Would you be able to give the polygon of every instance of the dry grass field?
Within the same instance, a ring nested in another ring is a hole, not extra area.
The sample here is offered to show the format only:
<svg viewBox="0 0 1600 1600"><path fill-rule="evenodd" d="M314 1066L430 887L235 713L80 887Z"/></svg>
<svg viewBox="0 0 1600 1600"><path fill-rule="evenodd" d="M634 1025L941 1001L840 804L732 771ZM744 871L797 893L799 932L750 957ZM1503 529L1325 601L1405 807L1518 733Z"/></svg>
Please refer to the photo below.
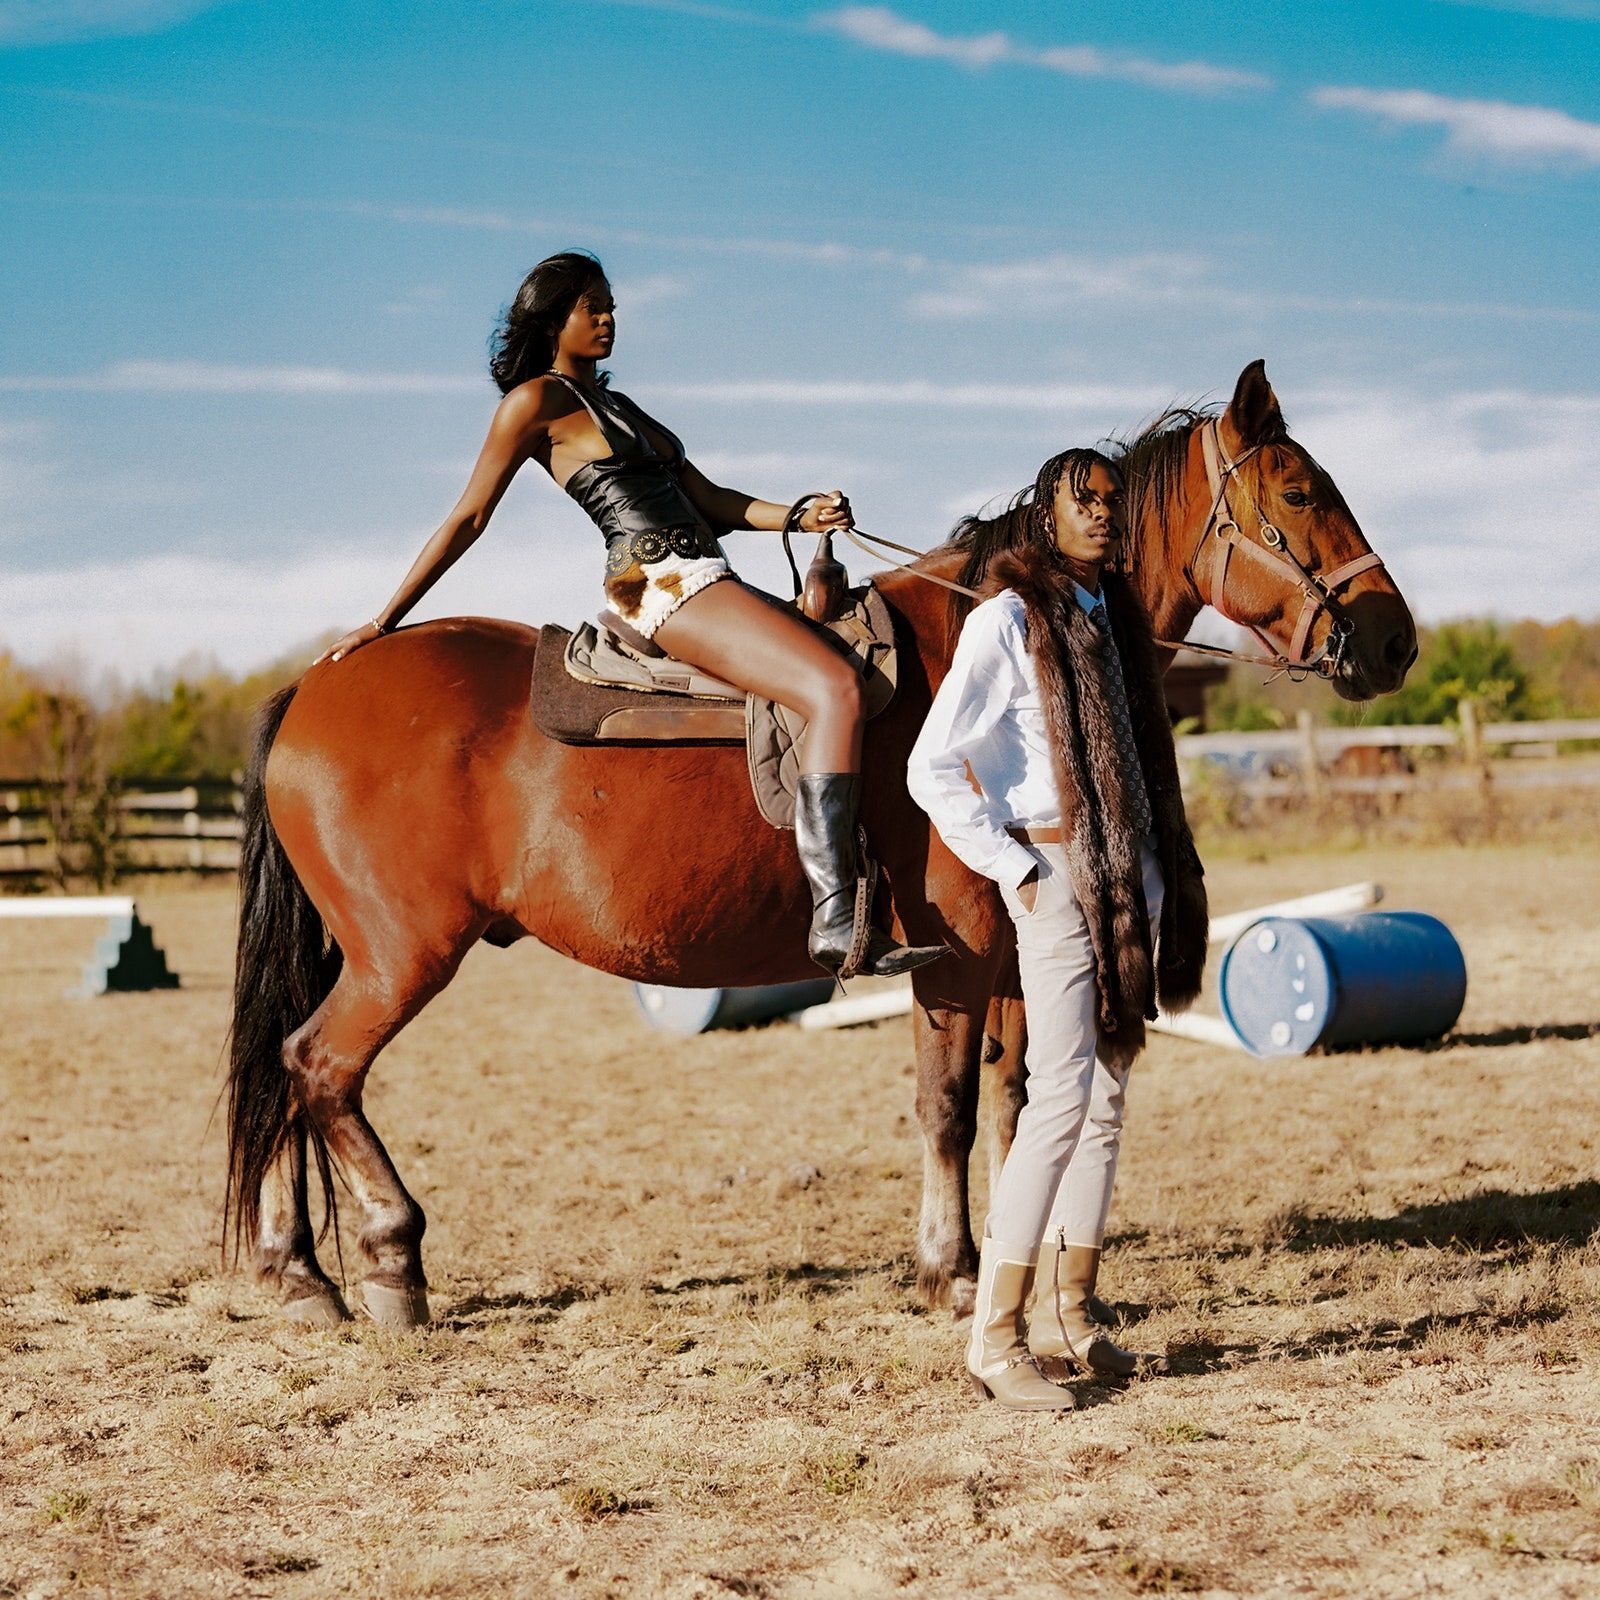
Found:
<svg viewBox="0 0 1600 1600"><path fill-rule="evenodd" d="M626 986L531 946L475 952L458 981L380 1061L367 1103L428 1216L434 1326L418 1333L295 1331L249 1281L219 1269L220 1136L211 1118L228 997L232 899L225 889L156 889L140 900L186 985L179 993L63 1000L96 930L82 923L0 925L0 1595L789 1597L1103 1594L1573 1596L1600 1594L1600 929L1600 855L1528 849L1416 850L1213 862L1217 911L1369 876L1453 924L1466 950L1472 985L1460 1032L1443 1046L1264 1063L1190 1043L1158 1039L1138 1066L1103 1288L1128 1318L1128 1342L1169 1355L1172 1373L1123 1388L1083 1384L1079 1412L1042 1420L978 1405L960 1379L958 1330L915 1301L909 1255L920 1168L907 1021L822 1036L783 1026L675 1042L642 1027Z"/></svg>

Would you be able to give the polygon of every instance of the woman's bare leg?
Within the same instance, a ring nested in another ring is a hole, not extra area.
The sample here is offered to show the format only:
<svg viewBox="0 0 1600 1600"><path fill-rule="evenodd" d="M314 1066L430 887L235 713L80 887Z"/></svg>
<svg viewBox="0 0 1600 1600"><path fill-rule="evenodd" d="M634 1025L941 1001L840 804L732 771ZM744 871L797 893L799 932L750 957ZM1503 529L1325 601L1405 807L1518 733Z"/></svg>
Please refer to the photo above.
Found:
<svg viewBox="0 0 1600 1600"><path fill-rule="evenodd" d="M721 580L689 599L656 630L655 638L671 655L747 690L779 702L807 718L795 807L795 843L813 895L813 914L808 946L813 959L831 973L894 976L946 954L945 947L904 948L870 925L863 944L855 921L860 867L857 825L864 712L860 680L853 665L802 623L733 580Z"/></svg>
<svg viewBox="0 0 1600 1600"><path fill-rule="evenodd" d="M850 661L817 637L809 627L731 579L723 579L692 596L655 631L655 641L672 656L750 692L775 700L805 717L808 725L801 753L802 773L859 773L864 716L860 680Z"/></svg>

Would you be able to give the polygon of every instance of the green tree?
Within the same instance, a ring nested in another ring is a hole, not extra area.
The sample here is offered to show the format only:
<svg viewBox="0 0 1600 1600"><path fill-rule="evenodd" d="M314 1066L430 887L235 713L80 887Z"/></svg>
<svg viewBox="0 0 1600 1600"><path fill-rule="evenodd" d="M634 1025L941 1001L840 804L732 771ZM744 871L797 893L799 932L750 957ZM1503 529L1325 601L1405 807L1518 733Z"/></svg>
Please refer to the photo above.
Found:
<svg viewBox="0 0 1600 1600"><path fill-rule="evenodd" d="M1371 725L1437 724L1459 720L1460 701L1474 697L1487 720L1525 720L1536 713L1527 673L1508 634L1492 619L1450 622L1423 632L1419 657L1401 690L1364 705L1340 705L1335 718L1344 723Z"/></svg>

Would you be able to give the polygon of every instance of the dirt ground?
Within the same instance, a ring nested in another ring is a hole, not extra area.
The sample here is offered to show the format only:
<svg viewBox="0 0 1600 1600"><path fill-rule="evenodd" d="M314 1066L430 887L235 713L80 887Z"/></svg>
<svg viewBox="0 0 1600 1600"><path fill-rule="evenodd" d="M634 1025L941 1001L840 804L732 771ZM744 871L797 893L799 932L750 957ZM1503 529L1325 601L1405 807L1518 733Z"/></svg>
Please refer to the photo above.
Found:
<svg viewBox="0 0 1600 1600"><path fill-rule="evenodd" d="M0 1594L768 1597L1126 1594L1572 1596L1600 1594L1600 994L1600 854L1485 848L1215 860L1210 883L1218 912L1370 876L1389 886L1388 904L1441 914L1464 944L1472 983L1460 1030L1445 1046L1261 1063L1211 1047L1158 1038L1137 1067L1103 1288L1127 1317L1126 1342L1170 1356L1172 1375L1079 1390L1082 1409L1057 1421L977 1404L961 1379L959 1330L915 1300L910 1253L920 1174L908 1021L824 1035L785 1025L678 1041L645 1029L626 986L530 945L475 952L458 980L379 1062L367 1104L427 1215L434 1326L419 1333L293 1330L248 1280L219 1269L221 1141L213 1115L231 961L231 894L222 888L156 889L140 902L186 985L177 993L65 1000L96 930L84 923L0 924Z"/></svg>

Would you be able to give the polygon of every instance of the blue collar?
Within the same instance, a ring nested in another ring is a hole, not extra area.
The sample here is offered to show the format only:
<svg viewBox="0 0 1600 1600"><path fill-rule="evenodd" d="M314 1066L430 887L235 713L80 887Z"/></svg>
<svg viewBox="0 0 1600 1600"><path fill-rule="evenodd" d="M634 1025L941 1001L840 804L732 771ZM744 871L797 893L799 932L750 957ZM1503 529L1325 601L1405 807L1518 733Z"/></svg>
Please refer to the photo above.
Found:
<svg viewBox="0 0 1600 1600"><path fill-rule="evenodd" d="M1103 606L1103 595L1096 593L1091 594L1080 584L1075 583L1076 597L1083 610L1087 613L1091 613L1097 608Z"/></svg>

